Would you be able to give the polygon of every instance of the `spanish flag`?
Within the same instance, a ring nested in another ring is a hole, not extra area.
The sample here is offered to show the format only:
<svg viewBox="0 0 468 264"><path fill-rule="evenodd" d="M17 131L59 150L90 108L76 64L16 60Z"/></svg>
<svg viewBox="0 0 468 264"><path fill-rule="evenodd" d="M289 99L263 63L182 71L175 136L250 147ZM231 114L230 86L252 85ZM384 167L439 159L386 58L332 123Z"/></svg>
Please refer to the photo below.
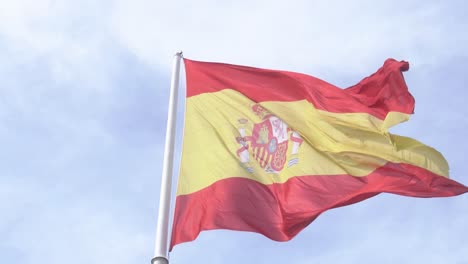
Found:
<svg viewBox="0 0 468 264"><path fill-rule="evenodd" d="M342 89L314 77L298 73L184 59L187 85L186 111L182 157L170 248L180 243L194 240L202 230L225 229L256 232L276 241L288 241L326 210L355 203L383 192L416 197L445 197L468 193L467 187L450 179L446 160L438 151L413 139L388 133L389 128L407 120L413 112L415 102L406 85L402 73L410 68L407 62L388 59L378 71L352 87Z"/></svg>

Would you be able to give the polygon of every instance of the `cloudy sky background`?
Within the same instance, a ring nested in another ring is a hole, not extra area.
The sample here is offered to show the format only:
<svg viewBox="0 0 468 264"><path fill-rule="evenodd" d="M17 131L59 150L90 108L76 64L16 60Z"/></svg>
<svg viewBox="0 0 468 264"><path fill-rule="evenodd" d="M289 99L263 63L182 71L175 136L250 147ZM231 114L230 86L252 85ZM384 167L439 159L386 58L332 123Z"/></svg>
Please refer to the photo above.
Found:
<svg viewBox="0 0 468 264"><path fill-rule="evenodd" d="M468 7L463 1L305 1L183 1L137 0L130 1L0 0L0 263L113 263L149 263L153 255L171 65L174 52L182 49L187 58L297 71L316 76L341 87L351 86L380 67L387 57L410 61L411 69L405 75L409 87L416 99L416 110L410 121L393 128L392 132L415 138L441 151L450 163L452 179L468 185L467 140L468 121L466 101L468 94L468 19L465 14ZM171 255L171 263L431 263L468 264L468 194L452 198L419 199L384 194L354 205L326 212L289 243L274 242L254 233L226 231L203 232L196 241L176 246ZM177 145L180 149L181 124L179 120Z"/></svg>

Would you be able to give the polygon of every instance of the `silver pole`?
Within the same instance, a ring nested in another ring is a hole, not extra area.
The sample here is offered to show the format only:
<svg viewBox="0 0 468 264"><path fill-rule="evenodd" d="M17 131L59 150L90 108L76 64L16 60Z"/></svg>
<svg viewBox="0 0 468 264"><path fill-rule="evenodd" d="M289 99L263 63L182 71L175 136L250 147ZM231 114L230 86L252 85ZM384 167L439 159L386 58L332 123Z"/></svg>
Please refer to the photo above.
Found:
<svg viewBox="0 0 468 264"><path fill-rule="evenodd" d="M158 218L156 232L156 240L154 257L151 261L152 264L168 264L168 239L169 219L170 207L171 191L173 168L174 142L175 135L176 117L180 65L180 61L182 57L182 51L176 53L174 58L171 82L171 87L169 100L167 126L166 131L165 149L163 162L160 197L159 205Z"/></svg>

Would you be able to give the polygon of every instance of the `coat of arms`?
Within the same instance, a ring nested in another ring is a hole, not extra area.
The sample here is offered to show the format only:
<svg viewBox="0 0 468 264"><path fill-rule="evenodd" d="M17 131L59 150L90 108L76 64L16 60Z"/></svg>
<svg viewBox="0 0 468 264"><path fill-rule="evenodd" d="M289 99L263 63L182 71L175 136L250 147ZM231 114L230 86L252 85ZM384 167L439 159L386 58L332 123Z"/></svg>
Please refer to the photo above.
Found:
<svg viewBox="0 0 468 264"><path fill-rule="evenodd" d="M240 136L236 138L241 147L237 151L237 155L248 171L253 173L253 169L250 163L251 156L258 162L259 166L269 173L277 174L281 172L288 159L288 167L292 166L298 163L297 155L300 147L303 141L299 134L288 127L286 123L276 116L270 113L260 105L256 104L252 106L252 111L263 120L259 123L253 124L252 134L247 136L246 130L249 120L243 118L239 119L239 129ZM292 143L292 149L288 152L288 146L290 139Z"/></svg>

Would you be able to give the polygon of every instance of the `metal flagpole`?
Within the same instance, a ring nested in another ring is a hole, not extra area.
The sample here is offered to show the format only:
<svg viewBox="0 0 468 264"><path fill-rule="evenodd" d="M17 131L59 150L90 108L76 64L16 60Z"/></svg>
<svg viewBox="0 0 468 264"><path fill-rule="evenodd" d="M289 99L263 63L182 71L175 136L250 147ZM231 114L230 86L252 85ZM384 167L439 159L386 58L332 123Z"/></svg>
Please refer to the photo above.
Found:
<svg viewBox="0 0 468 264"><path fill-rule="evenodd" d="M168 264L168 240L169 218L170 209L171 191L173 167L174 143L176 120L176 116L178 92L178 88L180 67L180 63L182 56L182 52L180 51L176 53L174 58L171 82L171 87L169 100L168 115L166 132L165 149L163 162L160 197L156 235L155 253L154 257L151 261L152 264Z"/></svg>

